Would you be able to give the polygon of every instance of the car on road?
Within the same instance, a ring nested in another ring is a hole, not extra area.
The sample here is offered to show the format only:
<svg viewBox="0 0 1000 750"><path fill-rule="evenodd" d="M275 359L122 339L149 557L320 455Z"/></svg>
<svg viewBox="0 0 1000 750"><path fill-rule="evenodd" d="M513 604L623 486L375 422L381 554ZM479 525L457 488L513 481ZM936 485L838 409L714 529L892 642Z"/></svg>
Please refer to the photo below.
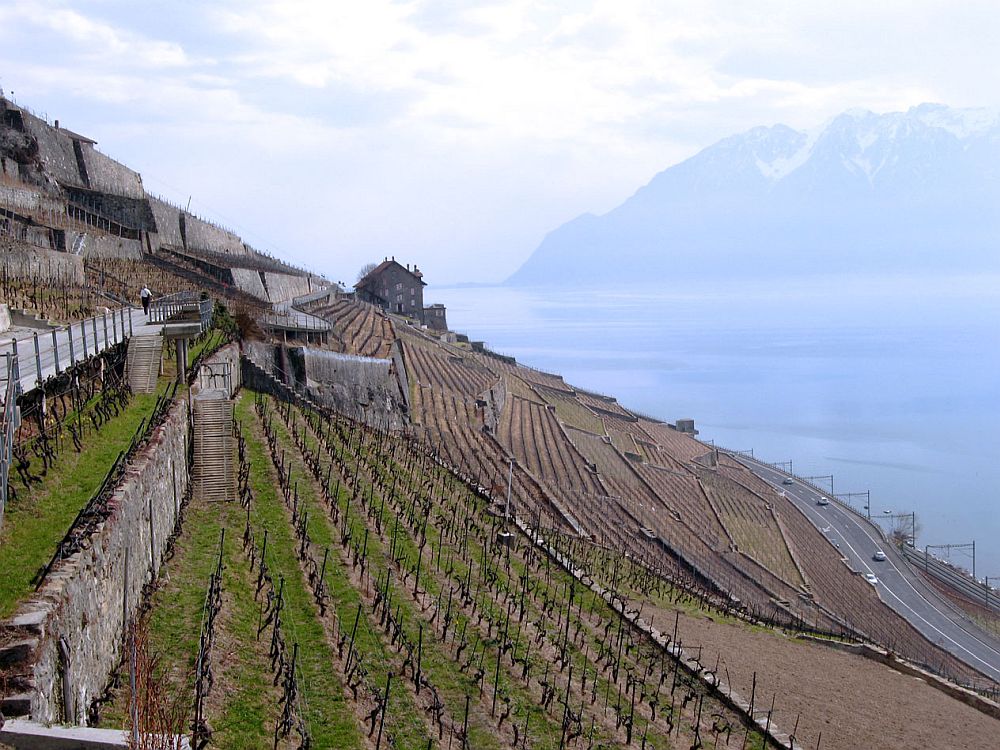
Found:
<svg viewBox="0 0 1000 750"><path fill-rule="evenodd" d="M787 477L782 480L782 484L785 485L794 485L794 481L791 477Z"/></svg>
<svg viewBox="0 0 1000 750"><path fill-rule="evenodd" d="M886 560L886 556L884 552L880 549L875 551L873 555L873 560L880 562Z"/></svg>
<svg viewBox="0 0 1000 750"><path fill-rule="evenodd" d="M825 496L820 496L818 500L817 501L817 505L822 506L830 505L829 504L829 499Z"/></svg>
<svg viewBox="0 0 1000 750"><path fill-rule="evenodd" d="M873 585L877 585L878 581L877 577L871 573L866 573L864 577L867 582Z"/></svg>

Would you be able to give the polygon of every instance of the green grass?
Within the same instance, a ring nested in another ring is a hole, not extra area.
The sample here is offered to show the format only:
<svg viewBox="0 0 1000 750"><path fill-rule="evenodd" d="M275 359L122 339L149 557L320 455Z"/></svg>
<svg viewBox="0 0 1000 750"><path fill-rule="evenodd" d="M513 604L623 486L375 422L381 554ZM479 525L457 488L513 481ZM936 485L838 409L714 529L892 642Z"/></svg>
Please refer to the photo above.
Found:
<svg viewBox="0 0 1000 750"><path fill-rule="evenodd" d="M195 361L203 352L207 355L212 353L221 346L225 341L225 336L223 332L217 329L212 328L193 345L188 349L187 356L187 364L188 368L192 367Z"/></svg>
<svg viewBox="0 0 1000 750"><path fill-rule="evenodd" d="M314 747L347 748L363 746L358 725L340 680L332 668L335 656L316 611L311 592L307 589L295 553L295 541L266 448L250 429L244 430L251 469L250 477L255 499L252 515L255 527L268 529L268 564L276 586L279 576L283 576L285 583L284 633L288 644L299 643L300 689ZM246 394L237 402L236 413L241 422L246 428L255 421L251 399Z"/></svg>
<svg viewBox="0 0 1000 750"><path fill-rule="evenodd" d="M127 448L140 422L151 413L157 394L136 394L126 409L108 422L98 432L87 435L81 453L68 449L59 455L40 483L22 491L17 501L8 504L0 534L0 617L8 617L15 612L18 604L35 590L32 580L49 561L75 518L101 484L118 454Z"/></svg>

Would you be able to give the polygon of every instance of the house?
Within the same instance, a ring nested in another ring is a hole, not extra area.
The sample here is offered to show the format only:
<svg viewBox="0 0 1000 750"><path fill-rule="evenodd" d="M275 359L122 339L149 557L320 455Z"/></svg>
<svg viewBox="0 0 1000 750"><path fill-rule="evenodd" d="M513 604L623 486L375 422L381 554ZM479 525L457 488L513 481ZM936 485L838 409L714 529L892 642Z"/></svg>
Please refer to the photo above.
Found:
<svg viewBox="0 0 1000 750"><path fill-rule="evenodd" d="M393 259L386 259L368 273L354 285L357 299L376 305L390 312L410 317L424 323L423 288L426 284L422 280L423 275L414 264L412 271L407 263L405 267Z"/></svg>
<svg viewBox="0 0 1000 750"><path fill-rule="evenodd" d="M448 330L446 316L446 309L443 304L437 303L428 306L424 308L424 322L428 329L435 331L443 332Z"/></svg>

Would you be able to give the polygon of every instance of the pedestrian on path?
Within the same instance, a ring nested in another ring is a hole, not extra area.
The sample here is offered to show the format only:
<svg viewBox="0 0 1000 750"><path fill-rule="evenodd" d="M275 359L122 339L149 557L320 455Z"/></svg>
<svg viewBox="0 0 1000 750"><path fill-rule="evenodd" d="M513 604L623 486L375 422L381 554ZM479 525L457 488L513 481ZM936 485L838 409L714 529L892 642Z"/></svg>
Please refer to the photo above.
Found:
<svg viewBox="0 0 1000 750"><path fill-rule="evenodd" d="M147 316L149 312L150 303L152 294L149 288L144 285L140 293L140 296L144 312Z"/></svg>

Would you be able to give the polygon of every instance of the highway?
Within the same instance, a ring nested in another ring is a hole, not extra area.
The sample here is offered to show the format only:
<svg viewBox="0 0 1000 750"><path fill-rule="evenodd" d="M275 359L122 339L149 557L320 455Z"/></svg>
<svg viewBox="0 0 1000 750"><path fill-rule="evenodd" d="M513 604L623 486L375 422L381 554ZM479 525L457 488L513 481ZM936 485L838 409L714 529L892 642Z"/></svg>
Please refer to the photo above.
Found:
<svg viewBox="0 0 1000 750"><path fill-rule="evenodd" d="M970 666L1000 683L1000 640L981 630L953 605L944 599L926 584L892 544L886 543L875 525L821 490L792 477L793 484L783 484L789 474L743 456L733 455L741 463L785 494L843 555L851 569L877 577L876 589L882 601L911 623L920 633ZM880 562L872 558L877 550L883 551L886 559ZM829 500L829 504L818 504L823 496Z"/></svg>

